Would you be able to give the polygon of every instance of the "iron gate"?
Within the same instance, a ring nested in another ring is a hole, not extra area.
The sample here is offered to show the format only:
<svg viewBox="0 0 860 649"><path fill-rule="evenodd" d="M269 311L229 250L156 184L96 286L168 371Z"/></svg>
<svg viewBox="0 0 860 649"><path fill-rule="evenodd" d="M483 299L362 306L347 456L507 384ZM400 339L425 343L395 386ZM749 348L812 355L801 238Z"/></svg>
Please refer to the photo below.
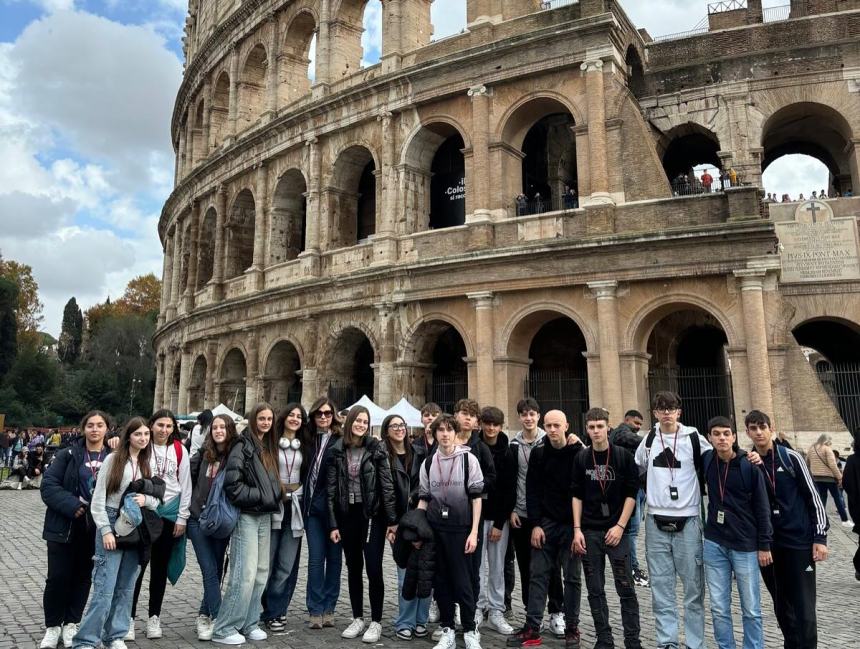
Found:
<svg viewBox="0 0 860 649"><path fill-rule="evenodd" d="M365 393L372 401L373 397L373 384L364 384L346 381L341 382L337 381L333 381L329 383L327 391L328 396L336 405L340 409L348 408L359 400Z"/></svg>
<svg viewBox="0 0 860 649"><path fill-rule="evenodd" d="M533 397L539 404L542 414L554 409L560 410L566 414L573 430L578 433L584 430L584 416L589 407L587 370L560 369L556 370L541 370L531 369L523 385L523 397Z"/></svg>
<svg viewBox="0 0 860 649"><path fill-rule="evenodd" d="M452 374L443 374L441 375L433 374L428 389L426 396L428 402L434 402L439 405L443 412L453 414L454 406L458 400L463 399L468 397L468 381L466 375Z"/></svg>
<svg viewBox="0 0 860 649"><path fill-rule="evenodd" d="M656 368L649 371L648 378L649 393L651 403L656 392L667 391L675 392L681 397L682 403L681 423L696 427L702 435L707 436L707 423L713 417L720 415L725 416L734 421L734 408L731 373L720 368L712 367L694 368Z"/></svg>
<svg viewBox="0 0 860 649"><path fill-rule="evenodd" d="M848 362L833 364L826 362L820 362L815 366L819 379L833 402L850 433L854 434L860 431L860 363L852 363Z"/></svg>

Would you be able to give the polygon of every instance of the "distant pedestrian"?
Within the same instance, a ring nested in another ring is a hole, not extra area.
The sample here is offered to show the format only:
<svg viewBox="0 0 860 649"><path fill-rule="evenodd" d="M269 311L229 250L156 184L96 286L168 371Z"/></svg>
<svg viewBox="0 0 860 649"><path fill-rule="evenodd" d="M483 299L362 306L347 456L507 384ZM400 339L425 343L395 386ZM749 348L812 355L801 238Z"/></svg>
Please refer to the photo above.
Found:
<svg viewBox="0 0 860 649"><path fill-rule="evenodd" d="M713 182L713 178L706 169L701 178L701 183L704 189L705 193L710 193L712 186Z"/></svg>

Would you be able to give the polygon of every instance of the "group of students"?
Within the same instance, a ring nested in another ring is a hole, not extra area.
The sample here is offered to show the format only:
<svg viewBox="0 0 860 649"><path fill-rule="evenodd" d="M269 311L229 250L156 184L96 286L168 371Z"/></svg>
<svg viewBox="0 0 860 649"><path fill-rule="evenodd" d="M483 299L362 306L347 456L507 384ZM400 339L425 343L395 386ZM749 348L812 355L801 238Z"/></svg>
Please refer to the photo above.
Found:
<svg viewBox="0 0 860 649"><path fill-rule="evenodd" d="M370 412L355 405L341 421L334 402L323 396L307 411L295 402L278 414L266 403L255 405L241 434L228 416L214 416L193 455L179 442L175 417L167 410L129 421L115 440L105 441L110 418L97 410L84 416L81 437L59 453L42 480L48 561L44 601L46 632L41 647L123 649L135 635L134 620L144 570L151 566L146 637L159 639L161 610L167 579L175 583L182 571L187 535L201 570L203 591L196 624L198 639L229 645L262 640L284 630L297 581L303 538L308 545L306 608L309 630L333 627L344 556L352 620L341 636L375 644L382 634L384 553L388 541L398 567L399 610L394 623L396 637L406 641L428 635L428 623L439 620L436 649L453 649L456 625L461 625L466 649L480 649L481 625L507 636L508 647L539 646L548 604L550 632L578 649L582 572L599 648L614 647L604 580L608 560L619 599L625 648L642 647L633 564L643 482L647 496L646 547L658 647L704 647L704 588L708 587L717 646L735 647L731 614L731 581L737 582L743 616L744 648L763 647L758 571L771 594L786 647L816 648L815 563L826 558L827 516L805 463L797 453L775 444L767 415L753 410L744 424L755 450L744 453L728 418L711 419L706 436L680 423L681 398L668 392L655 395L655 427L642 439L629 426L610 429L608 412L595 407L585 414L585 440L573 434L563 411L545 412L529 397L516 405L523 430L508 440L501 410L461 399L450 416L431 403L422 408L423 431L412 441L404 418L392 414L382 422L379 439L371 434ZM212 534L206 511L221 492L238 512L230 536ZM518 565L525 622L517 631L505 619L514 582L513 557ZM679 576L684 590L684 644L680 643L675 587ZM139 534L130 534L127 509L137 509ZM364 606L365 575L371 610L367 619ZM708 493L705 520L699 512Z"/></svg>

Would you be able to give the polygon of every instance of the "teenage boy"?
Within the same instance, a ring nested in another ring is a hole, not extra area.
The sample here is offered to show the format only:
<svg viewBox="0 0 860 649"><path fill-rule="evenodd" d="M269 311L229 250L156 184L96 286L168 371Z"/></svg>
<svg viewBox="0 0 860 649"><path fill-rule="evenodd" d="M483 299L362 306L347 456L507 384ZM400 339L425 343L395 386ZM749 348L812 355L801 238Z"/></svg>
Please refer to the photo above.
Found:
<svg viewBox="0 0 860 649"><path fill-rule="evenodd" d="M634 512L639 485L638 472L633 455L627 450L608 441L609 427L607 410L592 407L585 415L587 433L592 445L576 455L573 470L574 549L582 558L589 603L594 623L598 649L612 649L614 642L605 590L605 565L608 557L612 571L616 590L620 600L625 649L641 649L639 609L630 562L630 537L624 532Z"/></svg>
<svg viewBox="0 0 860 649"><path fill-rule="evenodd" d="M541 414L539 404L532 398L524 398L517 403L517 411L522 428L509 445L517 470L515 507L510 517L511 531L520 578L522 601L525 608L529 605L530 571L532 551L531 538L535 522L529 519L527 511L527 474L531 455L543 442L546 432L538 426ZM564 637L565 629L562 611L562 588L560 572L557 568L553 573L549 586L549 595L550 631L557 637Z"/></svg>
<svg viewBox="0 0 860 649"><path fill-rule="evenodd" d="M410 503L417 503L420 468L427 457L436 451L436 442L432 427L432 424L438 416L442 414L441 406L433 402L427 402L421 409L421 418L424 430L412 443L411 447L413 454L411 483L412 485ZM433 623L439 622L440 616L438 605L434 597L431 601L428 617L428 622Z"/></svg>
<svg viewBox="0 0 860 649"><path fill-rule="evenodd" d="M634 455L642 439L640 432L644 419L642 413L632 408L626 412L622 423L611 430L609 437L611 443L624 448ZM637 489L636 506L625 531L629 539L632 570L634 583L639 586L648 587L649 583L647 573L641 569L638 558L636 545L645 502L645 492L641 489Z"/></svg>
<svg viewBox="0 0 860 649"><path fill-rule="evenodd" d="M505 606L505 558L509 537L509 518L514 506L516 470L516 465L508 452L509 444L507 436L502 431L505 414L497 407L485 407L481 412L481 439L491 452L496 474L495 487L488 492L481 511L484 536L480 572L480 589L476 614L483 617L483 611L488 610L487 626L503 635L510 635L515 631L504 618Z"/></svg>
<svg viewBox="0 0 860 649"><path fill-rule="evenodd" d="M646 554L651 583L652 608L655 620L657 647L664 649L680 648L678 615L675 588L679 576L683 587L685 645L690 649L702 649L704 645L704 591L702 525L700 518L701 496L700 480L702 453L712 448L695 428L681 424L681 398L673 392L657 392L652 405L654 417L657 421L654 428L640 444L635 456L640 472L645 474L647 483Z"/></svg>
<svg viewBox="0 0 860 649"><path fill-rule="evenodd" d="M727 417L715 417L708 422L709 437L714 450L703 453L703 463L708 495L708 508L703 555L705 574L710 598L714 637L719 649L736 649L732 618L732 580L736 581L742 614L744 649L764 649L759 578L759 568L772 564L771 548L772 536L769 501L762 473L754 468L743 451L736 452L736 436Z"/></svg>
<svg viewBox="0 0 860 649"><path fill-rule="evenodd" d="M750 459L763 472L768 493L773 527L772 564L761 567L762 577L773 600L776 616L784 638L784 649L817 649L816 590L816 563L828 559L827 534L829 523L822 503L805 461L797 452L775 444L769 415L753 409L745 417L746 431L754 445L756 454L750 454Z"/></svg>
<svg viewBox="0 0 860 649"><path fill-rule="evenodd" d="M541 644L540 628L544 613L551 576L557 571L560 564L563 575L563 591L566 649L580 649L579 621L581 590L581 565L579 556L573 552L572 479L574 459L584 446L579 442L570 445L567 440L568 423L563 411L553 410L545 414L544 423L546 431L545 442L535 448L531 454L527 476L527 517L533 524L531 535L532 554L530 570L529 597L526 622L520 631L508 638L507 645L515 647L533 647Z"/></svg>

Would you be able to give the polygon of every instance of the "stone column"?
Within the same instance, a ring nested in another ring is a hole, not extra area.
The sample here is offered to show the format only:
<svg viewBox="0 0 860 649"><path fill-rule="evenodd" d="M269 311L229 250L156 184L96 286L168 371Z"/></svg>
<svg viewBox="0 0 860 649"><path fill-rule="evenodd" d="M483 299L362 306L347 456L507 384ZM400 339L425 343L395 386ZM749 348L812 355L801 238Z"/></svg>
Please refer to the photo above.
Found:
<svg viewBox="0 0 860 649"><path fill-rule="evenodd" d="M190 254L189 258L188 279L184 297L186 313L194 308L194 296L197 289L198 269L199 233L201 215L201 205L199 199L192 200L191 210L189 235L190 237L189 246Z"/></svg>
<svg viewBox="0 0 860 649"><path fill-rule="evenodd" d="M490 204L489 193L492 187L497 190L492 184L491 169L489 158L489 91L485 85L477 85L469 89L467 94L471 98L472 110L472 172L471 177L466 179L467 192L471 194L472 214L467 214L467 221L476 220L486 220L490 218Z"/></svg>
<svg viewBox="0 0 860 649"><path fill-rule="evenodd" d="M767 336L766 320L763 295L763 285L767 271L756 269L735 271L734 275L738 278L740 286L748 366L750 394L752 399L752 407L774 415Z"/></svg>
<svg viewBox="0 0 860 649"><path fill-rule="evenodd" d="M308 176L306 215L306 249L299 256L302 261L303 273L308 276L319 276L320 270L320 221L322 217L320 187L321 180L320 151L320 145L317 138L312 136L305 142L306 148Z"/></svg>
<svg viewBox="0 0 860 649"><path fill-rule="evenodd" d="M848 154L849 166L852 185L851 188L854 196L860 195L860 138L855 138L850 140L846 147L846 153ZM843 196L846 189L843 185L842 190ZM828 192L831 190L828 186Z"/></svg>
<svg viewBox="0 0 860 649"><path fill-rule="evenodd" d="M380 339L380 362L375 365L375 371L378 384L378 389L376 401L382 408L388 408L394 405L398 399L395 381L395 365L397 352L394 328L394 306L390 304L376 304L381 334Z"/></svg>
<svg viewBox="0 0 860 649"><path fill-rule="evenodd" d="M201 142L201 147L200 155L201 161L208 157L210 150L211 106L211 86L207 78L202 90L203 102L203 116Z"/></svg>
<svg viewBox="0 0 860 649"><path fill-rule="evenodd" d="M236 134L237 130L238 100L239 98L238 94L239 82L238 78L239 72L239 55L238 48L234 47L231 52L230 59L230 80L228 106L228 117L227 132L224 139L231 141Z"/></svg>
<svg viewBox="0 0 860 649"><path fill-rule="evenodd" d="M648 377L650 354L637 351L624 351L619 354L621 361L624 402L623 406L625 411L634 408L639 410L643 413L650 411L650 396L648 390Z"/></svg>
<svg viewBox="0 0 860 649"><path fill-rule="evenodd" d="M179 138L177 156L177 163L176 167L177 171L176 178L176 184L179 184L186 174L186 140L187 128L183 129L181 128L179 132Z"/></svg>
<svg viewBox="0 0 860 649"><path fill-rule="evenodd" d="M588 283L588 287L593 293L597 300L600 366L601 370L602 406L610 412L612 422L620 419L623 415L624 411L618 338L617 292L618 284L616 280L607 280Z"/></svg>
<svg viewBox="0 0 860 649"><path fill-rule="evenodd" d="M317 39L314 85L312 91L315 98L325 93L327 87L331 82L331 52L332 42L329 24L330 18L330 0L320 0L319 7L319 17Z"/></svg>
<svg viewBox="0 0 860 649"><path fill-rule="evenodd" d="M216 194L216 220L213 271L213 276L209 283L216 287L213 292L213 297L219 300L222 294L225 269L225 235L227 191L224 185L219 185Z"/></svg>
<svg viewBox="0 0 860 649"><path fill-rule="evenodd" d="M164 392L165 372L165 354L163 350L159 350L157 353L156 362L156 380L154 394L153 411L159 410L162 406L161 400Z"/></svg>
<svg viewBox="0 0 860 649"><path fill-rule="evenodd" d="M176 236L176 227L175 225L171 233L168 234L166 244L166 251L167 277L165 278L163 288L167 293L165 308L165 321L169 321L173 319L176 313L175 303L176 295L178 291L178 272L176 268L176 260L178 256Z"/></svg>
<svg viewBox="0 0 860 649"><path fill-rule="evenodd" d="M494 294L490 292L467 293L467 298L471 300L475 308L475 321L476 361L475 374L477 391L470 389L470 394L476 394L478 402L482 404L489 404L496 403L494 365L493 351L494 347L494 326L493 322Z"/></svg>
<svg viewBox="0 0 860 649"><path fill-rule="evenodd" d="M599 203L614 202L608 192L609 184L606 125L604 74L604 62L599 59L583 61L581 68L586 80L588 127L589 163L590 170L591 200Z"/></svg>
<svg viewBox="0 0 860 649"><path fill-rule="evenodd" d="M158 319L158 325L163 324L165 320L167 307L169 302L169 289L171 282L170 273L172 270L172 262L170 258L169 248L170 242L169 237L165 236L163 255L163 265L161 286L160 307Z"/></svg>
<svg viewBox="0 0 860 649"><path fill-rule="evenodd" d="M206 360L206 372L204 394L204 408L211 408L218 405L218 395L216 389L216 377L219 369L216 367L218 343L212 340L207 341L205 354Z"/></svg>
<svg viewBox="0 0 860 649"><path fill-rule="evenodd" d="M184 176L188 176L193 171L194 167L194 157L195 153L194 140L194 131L195 133L194 123L195 117L193 107L193 105L190 110L186 125L186 152L185 156L186 160L185 172Z"/></svg>
<svg viewBox="0 0 860 649"><path fill-rule="evenodd" d="M190 345L186 344L181 349L181 357L179 393L177 408L178 413L183 414L187 414L188 410L189 396L189 389L192 367L192 357Z"/></svg>
<svg viewBox="0 0 860 649"><path fill-rule="evenodd" d="M173 377L173 368L175 364L175 350L173 346L168 348L165 360L165 374L163 384L162 403L162 407L170 408L171 402L172 385Z"/></svg>
<svg viewBox="0 0 860 649"><path fill-rule="evenodd" d="M372 263L378 265L386 265L394 263L397 257L397 243L395 236L396 199L397 195L396 166L396 134L393 125L393 114L387 111L382 111L377 118L382 130L381 170L378 170L377 181L378 210L377 231L373 238L373 258Z"/></svg>
<svg viewBox="0 0 860 649"><path fill-rule="evenodd" d="M308 410L316 399L320 396L318 370L313 367L306 367L302 369L302 394L301 401L303 406Z"/></svg>
<svg viewBox="0 0 860 649"><path fill-rule="evenodd" d="M180 289L181 267L183 242L182 231L182 221L177 219L175 226L173 240L174 240L173 253L173 265L171 287L171 307L175 310L179 302L180 296Z"/></svg>
<svg viewBox="0 0 860 649"><path fill-rule="evenodd" d="M266 265L265 253L267 234L267 207L269 203L268 194L268 184L267 167L265 163L260 163L255 169L255 223L253 257L252 268L248 271L254 274L257 290L263 289L263 271Z"/></svg>
<svg viewBox="0 0 860 649"><path fill-rule="evenodd" d="M272 119L278 110L279 55L279 34L278 23L273 12L268 18L268 26L270 30L270 36L267 54L268 59L266 83L267 97L267 107L264 115L264 119Z"/></svg>
<svg viewBox="0 0 860 649"><path fill-rule="evenodd" d="M258 335L254 332L249 332L247 339L247 346L248 352L246 366L246 381L245 404L245 410L250 411L258 401L258 388L261 380L259 364Z"/></svg>
<svg viewBox="0 0 860 649"><path fill-rule="evenodd" d="M603 403L602 392L602 378L600 354L595 352L582 352L583 357L586 359L587 365L588 393L589 407L596 406ZM569 422L573 425L577 422Z"/></svg>

